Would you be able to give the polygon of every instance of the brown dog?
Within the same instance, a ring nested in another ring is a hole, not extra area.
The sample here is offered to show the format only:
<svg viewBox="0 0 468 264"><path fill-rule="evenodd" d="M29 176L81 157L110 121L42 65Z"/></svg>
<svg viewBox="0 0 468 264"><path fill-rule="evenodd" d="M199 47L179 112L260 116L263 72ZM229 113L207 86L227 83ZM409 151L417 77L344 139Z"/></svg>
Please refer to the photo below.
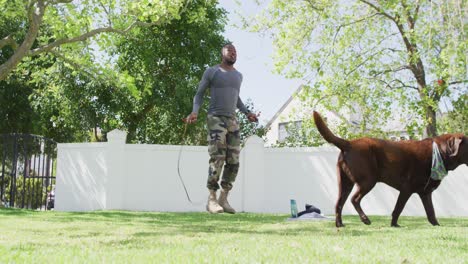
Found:
<svg viewBox="0 0 468 264"><path fill-rule="evenodd" d="M336 227L343 227L341 212L344 204L355 184L357 189L351 200L363 223L369 225L371 222L361 208L360 203L363 197L379 182L383 182L400 191L392 216L391 226L398 227L398 219L407 201L413 193L417 193L420 197L424 206L428 220L433 225L439 225L435 215L432 200L432 193L440 184L441 180L434 180L430 177L432 164L432 147L433 141L438 145L443 162L447 171L452 170L463 164L468 164L468 138L462 134L448 134L417 141L412 140L396 142L371 138L362 138L350 141L335 136L328 128L318 113L314 111L313 115L316 126L324 139L338 147L341 151L337 160L338 183L339 190L336 206Z"/></svg>

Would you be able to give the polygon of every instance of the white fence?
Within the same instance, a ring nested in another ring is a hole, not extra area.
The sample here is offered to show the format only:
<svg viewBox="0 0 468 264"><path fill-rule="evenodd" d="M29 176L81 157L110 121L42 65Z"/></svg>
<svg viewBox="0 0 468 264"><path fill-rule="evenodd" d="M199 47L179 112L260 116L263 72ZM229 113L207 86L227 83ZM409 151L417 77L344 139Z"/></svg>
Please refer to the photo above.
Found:
<svg viewBox="0 0 468 264"><path fill-rule="evenodd" d="M208 155L206 146L133 145L125 143L126 133L119 131L112 131L108 136L109 143L58 144L58 165L55 208L61 211L82 211L115 209L124 210L153 211L204 211L207 195L206 182L208 167ZM248 139L240 157L241 167L230 198L231 205L239 211L270 213L289 213L290 199L296 199L300 210L308 203L320 208L324 214L333 215L335 202L337 197L336 162L339 151L333 147L305 148L264 148L262 140L255 136ZM433 195L434 206L437 216L468 216L467 196L466 191L468 187L468 166L461 166L447 177ZM390 215L397 200L398 192L387 185L379 183L362 201L362 207L368 215ZM413 195L406 205L403 215L426 215L418 195ZM189 203L178 175L178 162L180 152L180 173L195 204ZM348 199L344 208L343 214L357 214Z"/></svg>

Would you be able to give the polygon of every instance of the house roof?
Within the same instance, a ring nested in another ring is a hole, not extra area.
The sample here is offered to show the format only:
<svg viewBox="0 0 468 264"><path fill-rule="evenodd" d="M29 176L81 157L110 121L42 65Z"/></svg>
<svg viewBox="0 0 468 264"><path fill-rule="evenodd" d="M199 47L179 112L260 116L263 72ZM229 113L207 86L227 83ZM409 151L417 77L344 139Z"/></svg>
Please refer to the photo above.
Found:
<svg viewBox="0 0 468 264"><path fill-rule="evenodd" d="M292 101L297 94L303 89L303 85L300 85L293 93L288 99L282 106L275 114L267 123L265 127L268 130L273 123L280 115Z"/></svg>
<svg viewBox="0 0 468 264"><path fill-rule="evenodd" d="M265 127L268 130L281 114L289 105L297 95L301 92L305 85L300 85L293 93L288 99L267 123ZM385 131L405 131L407 123L402 120L409 120L413 119L409 117L403 118L400 115L400 118L395 118L387 122L383 129ZM350 125L355 127L359 125L359 122L355 120L349 120L341 115L341 114L333 110L329 110L329 113L337 117L346 122Z"/></svg>

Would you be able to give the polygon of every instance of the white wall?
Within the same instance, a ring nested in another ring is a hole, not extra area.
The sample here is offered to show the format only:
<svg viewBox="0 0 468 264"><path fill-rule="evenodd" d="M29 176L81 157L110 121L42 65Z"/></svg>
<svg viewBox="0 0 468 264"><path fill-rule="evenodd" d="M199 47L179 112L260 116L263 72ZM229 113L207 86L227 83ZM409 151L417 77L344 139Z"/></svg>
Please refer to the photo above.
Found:
<svg viewBox="0 0 468 264"><path fill-rule="evenodd" d="M56 200L55 207L60 210L73 210L82 211L106 209L106 185L108 173L106 154L106 144L100 143L93 144L59 144L58 149L57 165L56 196Z"/></svg>
<svg viewBox="0 0 468 264"><path fill-rule="evenodd" d="M206 182L208 167L207 146L125 145L125 132L115 131L108 134L109 143L65 144L58 144L58 167L55 210L66 211L84 211L114 209L148 211L204 211L207 195ZM335 147L305 148L264 148L262 140L255 136L249 138L240 155L241 167L230 198L231 205L239 211L278 213L289 213L289 199L296 199L300 210L303 210L305 203L309 203L321 209L324 214L334 215L334 206L337 195L337 187L335 163L339 152ZM465 191L468 185L468 166L463 166L450 173L433 195L436 216L468 216L467 197ZM362 207L368 215L390 215L397 199L398 192L387 185L379 184L362 200ZM425 215L422 204L417 195L413 195L406 206L403 215ZM180 152L180 173L191 197L195 204L189 203L177 172ZM348 199L344 209L344 214L357 214Z"/></svg>

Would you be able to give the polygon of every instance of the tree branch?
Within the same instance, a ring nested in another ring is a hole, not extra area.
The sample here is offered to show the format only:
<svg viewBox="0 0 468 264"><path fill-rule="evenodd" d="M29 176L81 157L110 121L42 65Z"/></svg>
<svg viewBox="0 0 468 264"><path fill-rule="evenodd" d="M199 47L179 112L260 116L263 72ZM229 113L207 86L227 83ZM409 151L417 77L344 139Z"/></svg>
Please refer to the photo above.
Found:
<svg viewBox="0 0 468 264"><path fill-rule="evenodd" d="M310 5L310 9L311 7L312 9L320 12L324 11L324 8L320 8L313 4L316 4L311 0L303 0L306 2Z"/></svg>
<svg viewBox="0 0 468 264"><path fill-rule="evenodd" d="M414 20L414 22L415 24L418 19L420 7L421 6L420 4L420 0L417 0L416 3L416 8L413 16Z"/></svg>
<svg viewBox="0 0 468 264"><path fill-rule="evenodd" d="M375 50L383 42L388 38L389 38L395 35L396 34L391 34L387 36L379 41L375 46L370 48L369 50L359 54L358 58L361 57L362 57L367 53ZM381 52L386 49L382 49L382 50L375 52L372 54L356 67L346 74L346 76L348 76L353 72L363 65L377 54L381 53Z"/></svg>
<svg viewBox="0 0 468 264"><path fill-rule="evenodd" d="M406 88L415 89L413 90L418 91L418 88L413 86L408 85L402 81L398 79L396 79L392 81L402 84L400 85L402 86L396 87L394 88L397 89L402 88Z"/></svg>
<svg viewBox="0 0 468 264"><path fill-rule="evenodd" d="M125 35L137 26L149 27L152 26L160 25L165 21L161 19L156 22L150 23L138 21L133 22L130 26L123 30L110 27L98 28L85 33L77 37L61 39L41 47L32 50L26 55L31 56L36 55L40 53L49 51L56 47L66 44L83 41L102 33L116 33L121 35Z"/></svg>
<svg viewBox="0 0 468 264"><path fill-rule="evenodd" d="M42 0L38 0L36 5L32 5L29 16L31 17L30 22L30 26L27 32L23 42L20 46L10 58L4 63L0 67L0 80L4 80L9 73L16 67L32 46L37 36L45 11L45 2Z"/></svg>
<svg viewBox="0 0 468 264"><path fill-rule="evenodd" d="M411 51L413 54L414 52L413 47L406 35L405 31L403 27L396 18L390 15L385 12L380 8L373 4L365 0L358 0L366 4L377 11L381 14L393 21L397 27L403 39L408 51Z"/></svg>
<svg viewBox="0 0 468 264"><path fill-rule="evenodd" d="M376 72L377 73L373 76L376 76L391 72L395 72L394 73L404 70L411 70L411 69L409 65L405 65L394 69L382 70L384 71Z"/></svg>
<svg viewBox="0 0 468 264"><path fill-rule="evenodd" d="M11 46L15 51L18 47L18 45L12 36L13 35L8 35L8 36L0 40L0 51L3 47L7 46Z"/></svg>
<svg viewBox="0 0 468 264"><path fill-rule="evenodd" d="M375 55L379 53L380 52L377 52L373 54L372 55L365 59L355 67L346 73L345 72L345 77L347 77L357 70L362 66L368 61L372 59Z"/></svg>
<svg viewBox="0 0 468 264"><path fill-rule="evenodd" d="M85 33L80 36L58 40L33 50L30 50L36 39L46 9L49 4L54 4L71 3L73 0L33 0L28 4L27 8L30 27L27 32L24 40L20 47L15 52L6 62L0 65L0 80L4 80L15 68L25 56L33 56L43 52L47 52L61 45L71 43L82 41L102 33L115 33L125 35L135 27L138 26L147 27L160 25L167 21L164 18L152 23L148 23L135 20L130 26L125 29L117 29L110 26L108 27L98 28ZM185 12L188 8L190 1L186 1L180 12L181 13Z"/></svg>
<svg viewBox="0 0 468 264"><path fill-rule="evenodd" d="M447 84L448 86L457 84L468 83L468 80L462 80L460 81L454 81Z"/></svg>
<svg viewBox="0 0 468 264"><path fill-rule="evenodd" d="M87 75L91 78L97 80L101 83L110 83L117 84L116 79L112 78L104 78L102 74L99 73L90 67L84 67L80 64L76 62L71 59L66 57L57 51L51 50L49 52L66 63L79 72L81 72Z"/></svg>
<svg viewBox="0 0 468 264"><path fill-rule="evenodd" d="M405 88L414 89L412 90L418 91L418 88L413 86L408 85L401 81L402 80L395 79L389 82L386 81L379 78L374 78L367 78L365 79L371 80L375 80L382 83L388 88L393 90ZM393 81L400 84L400 86L392 86Z"/></svg>
<svg viewBox="0 0 468 264"><path fill-rule="evenodd" d="M395 22L396 23L397 23L396 18L383 11L382 9L371 3L365 0L359 0L359 1L364 3L376 10L379 14L383 15L388 18Z"/></svg>
<svg viewBox="0 0 468 264"><path fill-rule="evenodd" d="M110 26L112 26L112 22L110 18L110 9L109 7L109 11L106 7L100 0L99 3L99 4L103 9L107 16L108 24Z"/></svg>
<svg viewBox="0 0 468 264"><path fill-rule="evenodd" d="M397 27L399 31L407 50L409 58L412 62L414 60L413 56L417 56L418 52L418 48L415 44L411 43L402 24L399 21L398 17L393 17L386 13L380 8L373 4L365 0L358 0L368 5L393 21ZM426 86L424 66L422 60L418 57L415 62L410 64L411 70L417 81L421 89Z"/></svg>
<svg viewBox="0 0 468 264"><path fill-rule="evenodd" d="M50 4L55 5L55 4L64 3L70 3L74 1L72 0L49 0L51 1L47 1L49 5Z"/></svg>
<svg viewBox="0 0 468 264"><path fill-rule="evenodd" d="M366 17L365 18L350 22L351 23L343 24L339 25L336 32L335 32L331 46L332 47L328 53L325 57L324 61L321 63L317 71L320 71L325 63L326 63L331 54L334 53L334 49L337 37L342 28L355 24L359 23L375 16L379 14L377 13L375 13L371 15ZM307 78L309 76L307 76L303 78Z"/></svg>
<svg viewBox="0 0 468 264"><path fill-rule="evenodd" d="M404 9L404 14L405 12L406 17L408 20L408 26L410 30L414 29L415 22L411 16L410 12L405 0L402 0L401 3Z"/></svg>
<svg viewBox="0 0 468 264"><path fill-rule="evenodd" d="M379 14L380 13L375 13L371 15L355 21L349 22L351 23L343 24L339 25L337 31L335 33L332 44L332 46L333 48L336 41L337 36L341 30L342 28L355 24L359 23L375 16Z"/></svg>

